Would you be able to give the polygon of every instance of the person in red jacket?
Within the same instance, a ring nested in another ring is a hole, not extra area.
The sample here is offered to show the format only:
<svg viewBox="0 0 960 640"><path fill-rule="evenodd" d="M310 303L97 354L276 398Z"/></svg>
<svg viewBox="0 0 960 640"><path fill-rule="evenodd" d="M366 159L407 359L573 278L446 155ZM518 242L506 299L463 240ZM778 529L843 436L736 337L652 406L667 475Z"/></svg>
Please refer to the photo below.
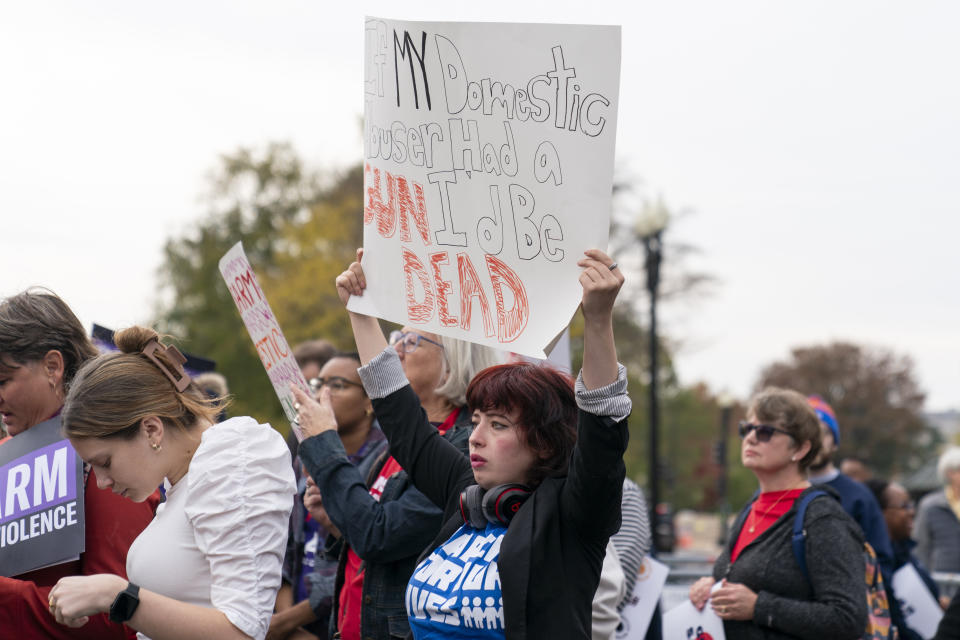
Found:
<svg viewBox="0 0 960 640"><path fill-rule="evenodd" d="M111 622L106 614L91 618L91 623L78 630L58 624L48 610L49 591L64 576L110 573L125 575L127 549L152 519L161 498L159 490L144 503L134 503L110 492L99 490L94 472L90 470L84 473L85 551L77 560L40 569L14 577L0 577L0 637L16 637L21 640L115 640L134 638L136 633L124 625ZM0 411L5 429L12 438L45 421L59 418L65 395L65 388L83 362L97 354L97 350L86 335L80 322L66 304L54 294L43 290L28 290L4 300L0 305Z"/></svg>

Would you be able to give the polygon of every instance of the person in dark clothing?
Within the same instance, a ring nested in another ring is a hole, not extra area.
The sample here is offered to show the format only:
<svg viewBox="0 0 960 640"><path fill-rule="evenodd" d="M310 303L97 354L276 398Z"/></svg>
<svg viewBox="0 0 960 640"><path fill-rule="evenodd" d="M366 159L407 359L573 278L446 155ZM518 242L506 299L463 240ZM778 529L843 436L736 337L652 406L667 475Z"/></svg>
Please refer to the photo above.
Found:
<svg viewBox="0 0 960 640"><path fill-rule="evenodd" d="M808 396L808 401L820 420L822 445L820 453L810 466L808 476L813 484L831 486L840 497L843 507L862 529L866 540L874 550L885 581L889 582L893 566L893 555L890 539L880 507L872 492L864 485L841 473L836 467L833 460L839 446L840 438L838 423L833 409L819 396Z"/></svg>
<svg viewBox="0 0 960 640"><path fill-rule="evenodd" d="M894 561L892 545L880 505L870 489L839 471L834 464L833 459L838 449L840 438L839 426L834 409L819 395L811 395L807 399L820 421L822 444L821 452L811 464L808 477L815 485L832 487L839 496L844 509L860 527L866 540L874 550L881 573L891 613L892 623L896 626L904 626L904 617L892 589L892 578L894 570Z"/></svg>
<svg viewBox="0 0 960 640"><path fill-rule="evenodd" d="M898 570L909 562L916 568L922 579L934 595L939 599L939 588L927 569L919 561L913 553L917 543L911 539L916 509L907 490L899 484L878 479L870 479L867 484L879 502L887 525L894 551L894 571Z"/></svg>
<svg viewBox="0 0 960 640"><path fill-rule="evenodd" d="M945 613L938 626L936 634L932 640L960 640L960 591L958 591L950 601Z"/></svg>
<svg viewBox="0 0 960 640"><path fill-rule="evenodd" d="M388 349L375 318L351 312L351 324L364 365L360 373L392 450L419 489L444 510L444 526L424 552L406 588L407 611L414 637L459 635L480 638L590 638L591 603L598 584L606 542L618 527L629 409L625 369L616 362L611 309L624 277L605 253L592 249L580 260L584 327L584 364L575 388L569 377L549 367L522 362L484 369L470 384L467 396L474 428L469 440L470 458L465 458L432 430L409 383L403 375L395 351ZM365 290L363 270L358 260L336 280L343 303ZM320 430L335 428L327 423Z"/></svg>
<svg viewBox="0 0 960 640"><path fill-rule="evenodd" d="M326 640L329 636L330 619L339 557L324 553L325 542L331 532L340 533L328 518L318 492L316 505L304 500L304 494L310 484L299 457L294 460L298 474L298 495L295 500L284 566L282 594L286 596L284 600L278 595L276 611L272 619L267 640ZM338 353L332 357L307 381L315 393L325 386L332 388L332 403L338 426L338 434L350 463L367 470L386 450L386 439L374 417L371 403L363 389L356 371L360 363L356 353Z"/></svg>
<svg viewBox="0 0 960 640"><path fill-rule="evenodd" d="M316 486L308 488L303 500L307 507L319 500L330 521L342 535L342 543L328 537L324 555L339 558L334 582L330 633L346 639L403 637L410 633L403 601L404 589L421 551L434 538L442 523L442 510L414 487L408 474L389 447L367 465L351 466L336 432L306 438L300 445L300 456ZM422 401L416 409L424 411L433 430L466 457L472 418L464 406L467 384L479 370L502 360L497 352L489 348L408 328L391 336L393 351ZM317 403L300 399L300 418L308 422ZM351 385L353 392L360 386L354 367ZM336 404L336 393L330 391L331 401Z"/></svg>
<svg viewBox="0 0 960 640"><path fill-rule="evenodd" d="M898 484L879 479L870 479L866 485L871 489L881 506L892 543L894 563L893 569L894 573L908 563L913 566L932 595L944 607L948 601L940 599L940 589L930 574L913 553L916 544L911 538L915 512L915 506L906 489ZM893 622L900 631L901 638L908 640L921 640L922 636L917 632L907 626L899 606L893 616Z"/></svg>
<svg viewBox="0 0 960 640"><path fill-rule="evenodd" d="M855 522L845 513L833 491L827 488L828 495L812 498L804 518L806 561L809 578L804 575L793 553L792 536L798 498L821 488L811 486L806 477L807 466L816 458L821 444L818 419L801 394L788 390L769 387L751 400L746 419L740 425L742 463L757 476L761 494L736 519L727 546L714 565L713 577L702 578L690 588L690 601L701 610L708 601L724 623L724 633L729 640L806 638L812 640L861 637L867 618L863 537Z"/></svg>

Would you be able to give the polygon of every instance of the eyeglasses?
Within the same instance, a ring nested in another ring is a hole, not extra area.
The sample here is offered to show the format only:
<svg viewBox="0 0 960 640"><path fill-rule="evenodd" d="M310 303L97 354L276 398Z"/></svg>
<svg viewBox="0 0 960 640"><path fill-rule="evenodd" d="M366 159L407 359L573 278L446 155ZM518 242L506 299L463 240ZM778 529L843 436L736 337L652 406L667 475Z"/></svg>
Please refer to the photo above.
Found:
<svg viewBox="0 0 960 640"><path fill-rule="evenodd" d="M739 426L739 435L743 440L753 431L755 431L757 441L763 443L769 442L774 433L782 433L792 437L792 434L784 430L770 425L750 423L746 421L740 421Z"/></svg>
<svg viewBox="0 0 960 640"><path fill-rule="evenodd" d="M887 505L884 509L895 509L907 511L915 511L915 503L912 501L907 501L900 504L895 504Z"/></svg>
<svg viewBox="0 0 960 640"><path fill-rule="evenodd" d="M419 334L414 332L410 332L392 331L389 337L389 344L395 347L398 343L402 343L403 353L411 353L417 349L420 345L421 341L425 341L429 343L437 346L442 349L444 348L442 344Z"/></svg>
<svg viewBox="0 0 960 640"><path fill-rule="evenodd" d="M339 392L345 389L349 386L363 387L361 383L351 381L339 376L333 376L328 378L314 377L307 382L315 395L324 386L328 386L333 391Z"/></svg>

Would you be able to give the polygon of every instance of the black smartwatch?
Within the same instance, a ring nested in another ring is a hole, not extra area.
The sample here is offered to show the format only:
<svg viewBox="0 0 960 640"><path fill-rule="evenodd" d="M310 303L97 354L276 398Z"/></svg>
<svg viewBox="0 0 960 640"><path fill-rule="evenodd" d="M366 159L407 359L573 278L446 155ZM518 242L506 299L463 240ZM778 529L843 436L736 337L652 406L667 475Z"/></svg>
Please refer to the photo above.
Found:
<svg viewBox="0 0 960 640"><path fill-rule="evenodd" d="M118 623L124 623L130 619L134 614L140 602L139 597L139 586L128 581L128 585L123 591L119 592L111 606L109 612L109 617L111 621Z"/></svg>

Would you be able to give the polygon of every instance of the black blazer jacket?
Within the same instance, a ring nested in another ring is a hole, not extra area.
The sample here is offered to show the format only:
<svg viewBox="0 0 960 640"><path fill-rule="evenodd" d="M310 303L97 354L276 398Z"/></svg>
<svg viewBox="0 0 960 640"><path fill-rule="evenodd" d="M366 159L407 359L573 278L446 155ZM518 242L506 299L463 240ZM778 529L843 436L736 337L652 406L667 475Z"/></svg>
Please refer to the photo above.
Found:
<svg viewBox="0 0 960 640"><path fill-rule="evenodd" d="M625 473L623 457L628 441L627 420L617 421L580 410L578 417L578 437L566 477L544 479L515 515L502 542L498 564L503 595L506 638L512 640L571 638L591 638L591 606L599 581L607 540L619 529L622 484ZM383 398L372 401L395 458L409 474L415 486L444 510L444 524L434 541L420 556L421 561L453 535L464 524L459 505L460 492L475 483L469 459L444 439L431 426L409 384Z"/></svg>

